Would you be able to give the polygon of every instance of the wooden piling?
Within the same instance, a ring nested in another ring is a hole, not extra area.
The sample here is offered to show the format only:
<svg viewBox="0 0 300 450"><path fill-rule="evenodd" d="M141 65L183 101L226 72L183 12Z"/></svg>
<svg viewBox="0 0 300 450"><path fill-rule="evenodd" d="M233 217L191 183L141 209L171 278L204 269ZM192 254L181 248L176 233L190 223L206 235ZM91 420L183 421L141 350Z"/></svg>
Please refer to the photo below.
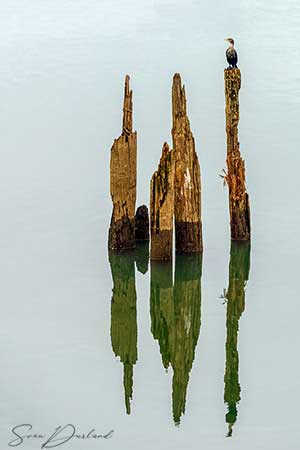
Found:
<svg viewBox="0 0 300 450"><path fill-rule="evenodd" d="M231 240L250 240L250 205L249 198L246 187L245 164L241 156L240 151L238 137L239 109L239 92L241 85L241 73L239 68L228 68L224 70L226 109L226 122L227 144L227 172L224 177L229 189L229 208L230 214L231 236Z"/></svg>
<svg viewBox="0 0 300 450"><path fill-rule="evenodd" d="M164 143L158 169L152 176L150 188L150 213L151 235L151 247L150 256L152 260L168 260L172 258L173 228L174 200L174 170L173 151L169 149L168 143Z"/></svg>
<svg viewBox="0 0 300 450"><path fill-rule="evenodd" d="M115 140L111 149L110 172L110 191L113 204L113 209L109 232L108 246L110 250L121 250L135 248L135 220L136 186L137 133L132 131L132 114L133 110L132 97L132 92L129 87L129 76L126 74L124 93L123 116L123 127L121 136Z"/></svg>
<svg viewBox="0 0 300 450"><path fill-rule="evenodd" d="M175 166L175 243L176 251L183 253L198 252L202 252L203 248L202 237L201 206L201 185L200 168L195 147L195 141L191 130L187 113L185 88L181 83L181 79L180 74L176 73L173 78L172 95L172 107L173 125L172 132Z"/></svg>

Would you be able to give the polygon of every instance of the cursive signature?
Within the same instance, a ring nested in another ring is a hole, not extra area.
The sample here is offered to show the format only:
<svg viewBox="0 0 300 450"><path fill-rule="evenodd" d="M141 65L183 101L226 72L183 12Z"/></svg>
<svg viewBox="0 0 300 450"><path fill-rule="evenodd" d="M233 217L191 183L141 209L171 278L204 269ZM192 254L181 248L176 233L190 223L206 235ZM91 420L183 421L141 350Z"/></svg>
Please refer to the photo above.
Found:
<svg viewBox="0 0 300 450"><path fill-rule="evenodd" d="M54 432L49 435L41 433L36 433L32 432L33 428L31 424L19 424L21 425L14 426L11 431L14 437L8 444L11 447L16 447L22 444L29 439L39 439L44 441L41 445L41 449L47 449L57 447L64 444L73 439L87 440L90 439L109 439L113 436L114 430L110 430L107 434L98 434L93 427L88 433L78 433L74 425L73 424L61 425L55 428Z"/></svg>

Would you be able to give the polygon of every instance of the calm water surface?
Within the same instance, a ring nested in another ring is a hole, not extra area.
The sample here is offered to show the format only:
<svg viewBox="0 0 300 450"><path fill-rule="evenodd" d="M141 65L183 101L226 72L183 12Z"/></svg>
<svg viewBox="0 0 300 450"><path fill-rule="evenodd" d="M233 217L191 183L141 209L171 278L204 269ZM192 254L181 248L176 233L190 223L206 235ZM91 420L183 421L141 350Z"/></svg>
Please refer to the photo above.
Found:
<svg viewBox="0 0 300 450"><path fill-rule="evenodd" d="M299 276L300 244L299 163L300 66L299 51L300 7L298 0L210 1L135 1L3 0L0 9L1 186L0 259L2 277L0 430L1 449L7 447L12 426L30 422L35 432L51 433L59 424L73 423L82 433L94 428L100 433L115 431L110 441L67 442L64 448L154 449L298 449L300 440L299 421L300 380L299 345ZM156 167L164 140L171 142L171 86L173 73L179 71L186 86L188 111L201 166L203 190L203 228L205 249L202 259L177 257L172 266L149 263L145 246L118 258L107 258L107 234L111 211L109 191L109 159L112 140L120 134L124 74L130 73L134 98L134 125L138 133L138 204L149 203L149 180ZM219 177L225 163L225 147L223 79L225 36L235 37L242 74L240 139L247 170L247 181L251 204L253 237L251 247L230 245L227 191ZM19 448L29 449L40 448L41 442L29 440Z"/></svg>

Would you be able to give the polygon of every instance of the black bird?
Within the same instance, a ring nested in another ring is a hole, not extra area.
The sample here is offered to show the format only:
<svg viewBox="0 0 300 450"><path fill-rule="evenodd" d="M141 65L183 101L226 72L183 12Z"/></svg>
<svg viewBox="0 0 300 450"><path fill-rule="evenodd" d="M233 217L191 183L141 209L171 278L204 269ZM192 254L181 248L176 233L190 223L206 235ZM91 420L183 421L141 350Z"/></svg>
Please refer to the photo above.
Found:
<svg viewBox="0 0 300 450"><path fill-rule="evenodd" d="M236 51L234 47L234 40L231 38L226 38L225 41L229 42L229 46L226 51L226 55L227 61L229 65L229 68L236 68L237 66L238 56Z"/></svg>

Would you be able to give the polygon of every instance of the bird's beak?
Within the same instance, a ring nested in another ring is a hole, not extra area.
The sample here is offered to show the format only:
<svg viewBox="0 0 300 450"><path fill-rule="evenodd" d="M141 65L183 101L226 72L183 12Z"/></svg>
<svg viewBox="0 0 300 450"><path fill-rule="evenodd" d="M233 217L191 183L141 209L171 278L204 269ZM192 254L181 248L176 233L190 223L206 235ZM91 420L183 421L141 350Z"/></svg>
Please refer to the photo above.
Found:
<svg viewBox="0 0 300 450"><path fill-rule="evenodd" d="M223 40L228 42L228 38L226 38Z"/></svg>

